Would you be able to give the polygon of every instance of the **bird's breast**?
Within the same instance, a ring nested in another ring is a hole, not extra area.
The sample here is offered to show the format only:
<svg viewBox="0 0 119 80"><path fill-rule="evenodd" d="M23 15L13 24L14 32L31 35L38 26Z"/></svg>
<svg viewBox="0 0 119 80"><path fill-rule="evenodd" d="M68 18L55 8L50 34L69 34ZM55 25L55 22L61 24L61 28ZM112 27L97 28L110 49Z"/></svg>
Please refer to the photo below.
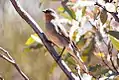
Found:
<svg viewBox="0 0 119 80"><path fill-rule="evenodd" d="M53 32L54 31L49 31L47 32L46 33L46 34L49 40L50 40L58 46L62 48L65 46L68 46L69 44L65 39L65 38L60 35Z"/></svg>

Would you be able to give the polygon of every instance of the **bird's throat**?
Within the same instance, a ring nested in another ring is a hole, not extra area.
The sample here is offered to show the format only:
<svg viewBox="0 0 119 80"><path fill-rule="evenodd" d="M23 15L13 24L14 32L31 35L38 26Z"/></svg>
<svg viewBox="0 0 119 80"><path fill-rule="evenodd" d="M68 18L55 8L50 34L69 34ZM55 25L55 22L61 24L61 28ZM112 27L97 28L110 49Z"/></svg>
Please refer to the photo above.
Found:
<svg viewBox="0 0 119 80"><path fill-rule="evenodd" d="M53 19L55 18L53 16L49 14L45 14L46 23L47 22L49 22Z"/></svg>

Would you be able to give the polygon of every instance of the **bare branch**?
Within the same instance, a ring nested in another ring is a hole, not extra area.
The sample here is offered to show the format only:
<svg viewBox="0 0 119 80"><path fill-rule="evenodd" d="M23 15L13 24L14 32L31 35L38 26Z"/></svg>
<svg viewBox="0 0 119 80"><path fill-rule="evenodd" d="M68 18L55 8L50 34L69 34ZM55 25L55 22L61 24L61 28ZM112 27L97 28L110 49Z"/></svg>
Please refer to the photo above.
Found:
<svg viewBox="0 0 119 80"><path fill-rule="evenodd" d="M18 2L18 0L10 0L12 4L18 13L31 27L36 33L40 38L42 41L44 45L47 49L51 55L60 67L67 76L69 79L70 80L74 80L78 78L80 78L76 76L76 75L72 73L70 69L66 64L61 58L58 60L59 56L58 54L51 44L51 43L48 42L48 40L42 30L39 26L32 18L20 5Z"/></svg>
<svg viewBox="0 0 119 80"><path fill-rule="evenodd" d="M5 53L6 53L6 54L10 60L11 58L12 62L13 60L8 51L7 52L4 48L0 47L0 50Z"/></svg>
<svg viewBox="0 0 119 80"><path fill-rule="evenodd" d="M4 55L3 54L0 54L0 57L7 61L10 63L17 69L18 72L21 74L22 77L26 80L29 80L29 78L22 72L22 70L19 68L19 66L16 64L15 60L10 55L8 51L3 48L1 46L0 49L1 51L4 52L7 56ZM9 56L7 57L7 56Z"/></svg>

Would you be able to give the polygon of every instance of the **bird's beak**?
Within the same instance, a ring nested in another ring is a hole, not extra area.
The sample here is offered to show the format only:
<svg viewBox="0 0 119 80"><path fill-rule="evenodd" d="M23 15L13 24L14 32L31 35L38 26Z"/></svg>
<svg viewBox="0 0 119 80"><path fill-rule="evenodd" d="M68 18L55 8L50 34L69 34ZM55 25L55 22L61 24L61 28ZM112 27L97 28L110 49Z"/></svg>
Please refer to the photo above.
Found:
<svg viewBox="0 0 119 80"><path fill-rule="evenodd" d="M46 13L46 10L41 11L45 13Z"/></svg>

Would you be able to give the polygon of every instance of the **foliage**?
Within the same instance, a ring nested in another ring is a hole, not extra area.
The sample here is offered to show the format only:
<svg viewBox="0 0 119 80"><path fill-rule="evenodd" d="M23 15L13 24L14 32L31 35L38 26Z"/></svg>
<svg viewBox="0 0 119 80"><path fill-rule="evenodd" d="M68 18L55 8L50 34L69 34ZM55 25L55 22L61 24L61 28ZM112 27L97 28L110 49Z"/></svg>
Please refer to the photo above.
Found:
<svg viewBox="0 0 119 80"><path fill-rule="evenodd" d="M119 23L118 18L118 8L117 1L114 2L114 0L99 0L96 2L92 0L93 1L85 0L70 0L65 5L60 6L57 10L58 14L62 16L64 19L69 21L68 22L72 22L70 24L70 30L66 32L73 34L69 34L72 40L74 40L81 53L81 57L86 64L91 74L91 75L87 77L93 76L91 78L94 80L98 79L102 79L109 80L113 79L117 80L119 72L118 70L119 64L118 60L119 42L119 24L116 23ZM71 68L72 70L75 74L79 74L75 69L76 65L75 61L73 61L69 55L70 54L64 54L62 57L68 64ZM26 43L28 46L33 45L31 44L35 41L40 43L37 44L43 44L38 39L36 35L33 36L36 36L34 39L32 34L32 38L31 36ZM53 64L52 70L54 70L55 64ZM65 21L65 24L68 24L67 21ZM81 72L80 74L84 74L86 74ZM111 8L111 9L108 8L112 7ZM114 9L114 10L112 9L113 7ZM84 78L83 75L82 78ZM116 26L114 25L117 24ZM53 71L49 71L51 72Z"/></svg>

